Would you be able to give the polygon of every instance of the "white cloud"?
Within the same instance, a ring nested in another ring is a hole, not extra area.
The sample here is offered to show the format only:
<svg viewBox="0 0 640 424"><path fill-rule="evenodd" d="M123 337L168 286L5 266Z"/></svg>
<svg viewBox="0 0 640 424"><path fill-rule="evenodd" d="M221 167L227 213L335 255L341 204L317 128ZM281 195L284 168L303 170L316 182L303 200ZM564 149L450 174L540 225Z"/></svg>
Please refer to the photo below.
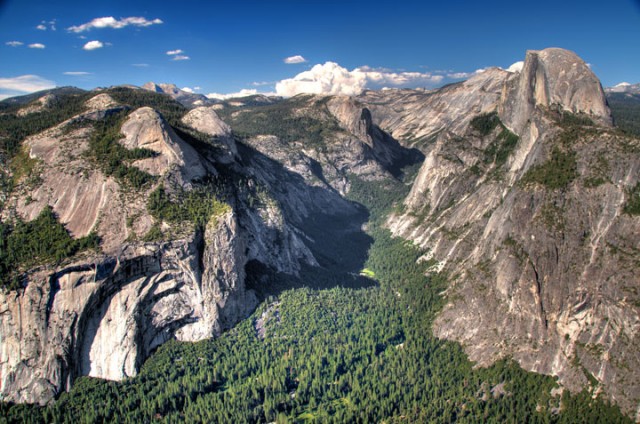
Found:
<svg viewBox="0 0 640 424"><path fill-rule="evenodd" d="M224 100L232 98L238 98L251 96L256 95L265 95L269 96L271 95L275 95L275 93L260 93L255 89L243 89L238 92L234 93L223 94L219 93L210 93L206 95L207 98L214 99Z"/></svg>
<svg viewBox="0 0 640 424"><path fill-rule="evenodd" d="M394 72L385 68L374 69L366 67L357 68L351 72L364 74L367 81L366 88L373 88L383 86L389 86L401 88L406 87L414 87L432 85L439 83L444 79L441 75L436 75L426 72Z"/></svg>
<svg viewBox="0 0 640 424"><path fill-rule="evenodd" d="M54 19L49 21L43 20L42 20L40 24L36 26L36 29L43 31L47 31L45 30L49 29L52 31L56 31L56 20Z"/></svg>
<svg viewBox="0 0 640 424"><path fill-rule="evenodd" d="M198 86L194 86L193 88L189 87L185 87L181 88L181 90L192 94L200 90L202 88Z"/></svg>
<svg viewBox="0 0 640 424"><path fill-rule="evenodd" d="M73 76L85 76L90 75L93 73L81 71L68 71L63 73L64 75Z"/></svg>
<svg viewBox="0 0 640 424"><path fill-rule="evenodd" d="M514 63L507 68L506 71L511 72L521 72L523 68L524 64L524 61L518 61Z"/></svg>
<svg viewBox="0 0 640 424"><path fill-rule="evenodd" d="M134 63L136 64L132 64L132 66L137 67L149 67L149 64L143 63Z"/></svg>
<svg viewBox="0 0 640 424"><path fill-rule="evenodd" d="M36 75L23 75L11 78L0 78L0 90L12 92L27 93L39 91L56 87L54 82Z"/></svg>
<svg viewBox="0 0 640 424"><path fill-rule="evenodd" d="M315 65L311 70L300 73L292 78L283 80L277 83L275 88L278 95L288 97L303 93L341 95L357 95L367 88L395 87L396 88L426 86L440 83L445 78L441 75L434 75L430 73L412 72L393 72L386 69L375 69L364 66L350 71L333 62Z"/></svg>
<svg viewBox="0 0 640 424"><path fill-rule="evenodd" d="M456 79L464 79L469 78L469 77L474 75L474 73L462 72L457 72L453 73L449 73L445 76L447 76L447 78Z"/></svg>
<svg viewBox="0 0 640 424"><path fill-rule="evenodd" d="M34 44L29 44L28 47L34 49L45 49L46 46L44 44L40 43L32 43Z"/></svg>
<svg viewBox="0 0 640 424"><path fill-rule="evenodd" d="M455 72L449 71L446 75L447 78L454 79L467 79L474 76L482 73L491 68L492 67L486 67L488 68L484 68L478 69L472 72Z"/></svg>
<svg viewBox="0 0 640 424"><path fill-rule="evenodd" d="M344 68L333 62L327 62L322 65L315 65L311 70L303 72L290 79L286 79L276 83L275 89L278 94L288 97L301 93L328 94L340 94L353 95L360 94L364 89L366 85L366 76L362 73L351 72Z"/></svg>
<svg viewBox="0 0 640 424"><path fill-rule="evenodd" d="M104 45L101 41L95 40L94 40L86 43L83 47L83 49L89 51L102 48Z"/></svg>
<svg viewBox="0 0 640 424"><path fill-rule="evenodd" d="M175 49L177 50L170 50L165 53L168 55L178 55L184 53L184 51L180 49Z"/></svg>
<svg viewBox="0 0 640 424"><path fill-rule="evenodd" d="M174 61L179 61L190 60L190 57L185 55L176 55L171 59Z"/></svg>
<svg viewBox="0 0 640 424"><path fill-rule="evenodd" d="M287 64L295 64L306 63L307 61L303 56L299 55L296 55L285 58L283 61Z"/></svg>
<svg viewBox="0 0 640 424"><path fill-rule="evenodd" d="M9 41L5 43L5 44L12 47L17 47L22 45L25 43L18 41Z"/></svg>
<svg viewBox="0 0 640 424"><path fill-rule="evenodd" d="M108 28L119 29L129 26L142 27L147 27L149 26L163 23L163 21L159 19L148 20L142 17L129 17L118 20L111 16L107 17L96 18L89 22L84 24L67 28L68 31L78 33L91 30L92 29Z"/></svg>
<svg viewBox="0 0 640 424"><path fill-rule="evenodd" d="M255 87L271 85L272 85L276 82L262 81L258 81L260 82L252 82L251 85Z"/></svg>

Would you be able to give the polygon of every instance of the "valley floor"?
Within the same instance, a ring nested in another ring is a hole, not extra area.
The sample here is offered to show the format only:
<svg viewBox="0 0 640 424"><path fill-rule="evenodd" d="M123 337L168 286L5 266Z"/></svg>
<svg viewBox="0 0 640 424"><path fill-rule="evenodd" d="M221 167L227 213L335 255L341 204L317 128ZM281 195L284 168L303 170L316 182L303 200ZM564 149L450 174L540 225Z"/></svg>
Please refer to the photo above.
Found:
<svg viewBox="0 0 640 424"><path fill-rule="evenodd" d="M0 421L47 422L250 422L454 422L560 422L632 422L615 408L588 393L554 395L556 384L553 378L524 371L511 361L502 361L486 369L475 368L458 344L437 339L431 335L431 323L443 302L440 293L446 288L446 275L425 276L429 263L415 263L421 252L409 242L393 238L380 226L381 219L401 193L399 182L390 182L385 186L360 181L353 184L352 197L367 206L371 214L367 232L373 241L368 247L368 258L360 270L349 272L307 270L297 279L275 274L269 277L279 291L260 293L264 300L251 316L218 338L197 343L170 342L162 346L147 362L137 377L121 382L82 378L53 404L44 408L26 405L0 405Z"/></svg>

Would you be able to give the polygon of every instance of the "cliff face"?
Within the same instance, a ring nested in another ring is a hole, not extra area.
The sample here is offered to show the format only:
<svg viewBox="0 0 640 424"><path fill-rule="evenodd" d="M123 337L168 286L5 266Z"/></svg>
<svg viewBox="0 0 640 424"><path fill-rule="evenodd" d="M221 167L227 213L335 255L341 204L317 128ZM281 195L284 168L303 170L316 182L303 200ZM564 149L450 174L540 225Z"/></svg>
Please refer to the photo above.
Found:
<svg viewBox="0 0 640 424"><path fill-rule="evenodd" d="M610 128L611 120L600 84L588 67L572 53L555 48L537 52L528 52L522 72L508 75L496 71L494 84L484 83L490 89L469 100L469 107L458 109L450 120L460 125L444 129L424 148L426 159L405 202L405 212L392 216L387 223L394 234L413 240L428 251L424 259L433 261L433 271L445 270L453 281L446 293L447 305L434 323L434 331L437 336L460 341L471 358L484 366L501 357L511 356L526 369L558 376L565 386L575 391L595 378L598 388L629 412L637 410L640 397L640 379L635 370L640 366L635 345L640 323L638 280L640 218L624 211L633 189L640 179L640 142ZM437 127L439 120L426 119L415 128ZM446 101L447 89L430 95ZM473 107L484 103L485 110ZM494 114L479 115L480 110Z"/></svg>
<svg viewBox="0 0 640 424"><path fill-rule="evenodd" d="M0 319L3 337L0 364L2 375L2 389L5 399L21 402L46 402L62 390L68 390L76 377L83 375L116 380L135 375L145 359L154 348L172 338L184 341L195 341L216 335L242 318L257 304L255 296L244 289L244 266L247 260L242 237L239 233L235 215L231 211L210 223L204 234L187 239L125 247L118 257L97 257L69 265L54 272L40 271L29 276L29 283L22 293L1 293L0 301L3 308Z"/></svg>
<svg viewBox="0 0 640 424"><path fill-rule="evenodd" d="M0 291L0 397L9 401L46 403L73 384L74 379L83 375L116 380L136 375L142 363L156 347L169 340L194 341L218 335L248 315L258 303L254 292L246 288L247 264L255 261L276 272L297 274L303 265L319 266L313 252L314 240L301 229L312 219L362 219L362 209L342 198L332 186L318 176L338 162L337 156L299 155L280 143L277 137L264 136L268 143L237 143L230 127L209 107L194 108L180 117L181 129L176 131L159 112L148 106L132 110L104 92L87 100L84 112L22 142L32 164L32 175L21 178L4 206L3 219L33 220L49 205L73 237L78 238L94 232L101 238L101 252L84 253L56 266L46 265L26 270L22 290ZM104 173L115 165L104 166L95 152L98 123L115 115L122 117L115 148L138 153L121 166L135 168L150 176L148 184L135 188L116 174ZM185 218L180 222L159 216L149 201L160 189L179 202L191 193L216 192L227 204L199 225ZM340 176L361 168L360 154L340 156ZM367 151L376 150L353 135L338 129L336 139L362 144ZM366 168L386 172L374 153L367 153ZM393 139L375 141L393 144L391 150L403 150ZM329 143L336 155L341 146ZM185 139L180 134L201 139Z"/></svg>
<svg viewBox="0 0 640 424"><path fill-rule="evenodd" d="M574 53L563 49L551 48L540 51L528 51L519 78L511 79L505 88L504 95L500 105L501 117L506 125L518 132L522 130L536 108L545 108L554 107L569 112L587 114L603 126L610 126L612 121L603 89L599 81L584 61Z"/></svg>

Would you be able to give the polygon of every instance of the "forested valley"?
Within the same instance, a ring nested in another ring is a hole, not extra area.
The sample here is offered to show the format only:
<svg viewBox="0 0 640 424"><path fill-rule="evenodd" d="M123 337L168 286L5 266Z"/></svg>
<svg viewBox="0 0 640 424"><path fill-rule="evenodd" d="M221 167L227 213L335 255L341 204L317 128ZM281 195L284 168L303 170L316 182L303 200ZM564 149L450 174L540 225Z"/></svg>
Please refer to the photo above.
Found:
<svg viewBox="0 0 640 424"><path fill-rule="evenodd" d="M410 242L393 238L383 226L384 218L408 191L407 181L368 182L352 176L351 199L366 206L370 215L366 230L371 239L361 246L369 252L362 269L349 273L344 270L308 268L297 278L268 272L269 282L258 291L263 300L253 314L221 337L196 343L168 342L149 358L137 377L118 382L82 377L69 393L64 393L50 406L0 404L0 421L37 423L52 422L86 423L105 422L139 423L150 422L335 422L339 423L402 422L563 423L632 422L616 408L587 390L580 393L559 392L554 378L524 371L507 358L488 368L475 368L459 344L432 337L431 323L442 304L448 276L429 272L431 261L417 261L424 254Z"/></svg>

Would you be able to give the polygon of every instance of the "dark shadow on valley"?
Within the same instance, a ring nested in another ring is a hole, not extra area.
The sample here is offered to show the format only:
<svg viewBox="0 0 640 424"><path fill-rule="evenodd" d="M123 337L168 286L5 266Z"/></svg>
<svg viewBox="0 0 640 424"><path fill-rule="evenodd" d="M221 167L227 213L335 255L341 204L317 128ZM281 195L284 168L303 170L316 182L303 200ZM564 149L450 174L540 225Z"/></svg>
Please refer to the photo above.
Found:
<svg viewBox="0 0 640 424"><path fill-rule="evenodd" d="M329 187L309 186L300 175L287 169L280 163L248 146L239 144L239 149L245 166L270 170L262 174L274 177L269 181L264 181L280 197L286 199L290 193L309 192L308 207L309 213L305 218L297 221L291 218L296 215L292 204L280 204L290 223L296 227L303 241L313 254L319 266L302 265L298 276L279 272L256 260L251 260L246 267L247 276L246 283L247 288L254 290L261 300L286 290L305 287L315 289L329 289L335 287L366 288L377 284L374 280L360 275L368 256L368 251L373 239L362 229L369 218L369 213L363 206L345 199L336 191ZM346 207L341 211L327 212L329 203L343 203ZM322 182L324 178L319 163L312 163L312 171Z"/></svg>

